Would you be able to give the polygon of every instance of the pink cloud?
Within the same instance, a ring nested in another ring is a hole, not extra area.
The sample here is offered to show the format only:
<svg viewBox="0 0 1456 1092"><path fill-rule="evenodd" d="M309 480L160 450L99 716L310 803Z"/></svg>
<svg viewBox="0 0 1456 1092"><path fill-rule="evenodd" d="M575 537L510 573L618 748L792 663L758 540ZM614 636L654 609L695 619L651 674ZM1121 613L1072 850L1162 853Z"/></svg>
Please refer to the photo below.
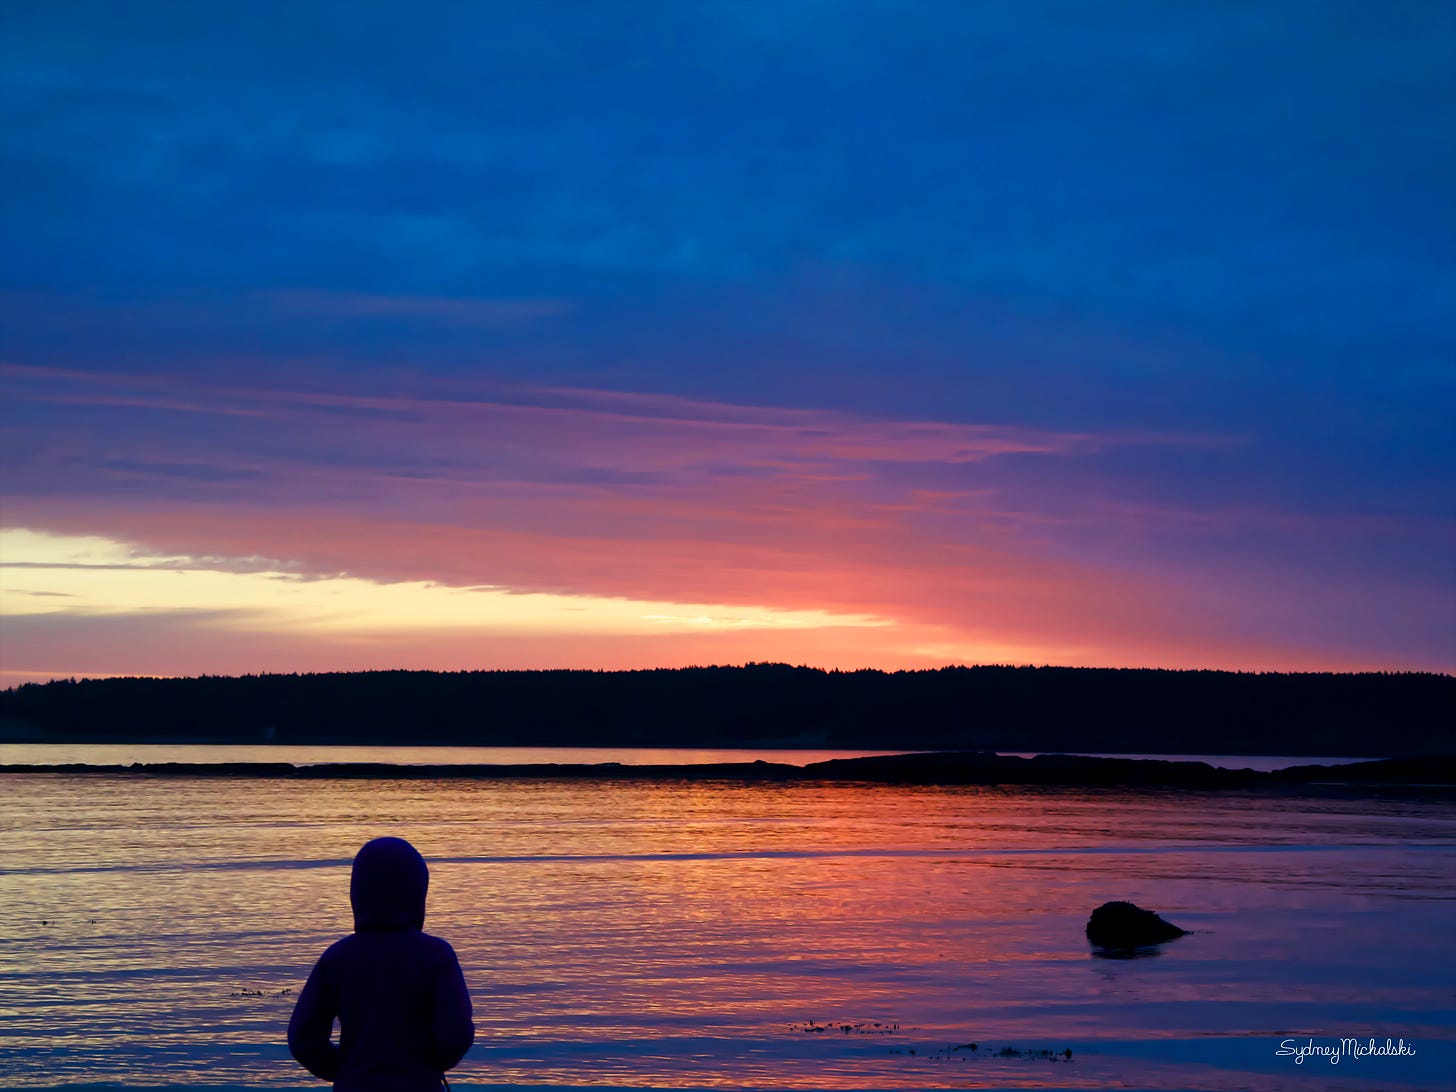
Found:
<svg viewBox="0 0 1456 1092"><path fill-rule="evenodd" d="M1321 660L1285 640L1250 641L1209 626L1207 612L1174 581L1147 573L1124 577L1076 564L975 547L943 545L907 553L887 542L778 540L732 544L710 541L577 538L466 527L420 525L296 512L186 510L172 513L113 512L104 519L110 532L161 551L216 556L287 555L322 573L372 571L382 579L430 579L461 586L480 584L598 596L874 614L893 621L887 629L761 632L629 640L619 645L588 636L516 645L488 634L462 642L460 636L388 635L325 642L309 654L322 665L371 666L370 656L386 647L427 664L608 667L676 662L735 662L769 658L839 667L915 667L969 659L1098 664L1135 663L1166 666L1301 667ZM220 631L187 653L219 658L233 639ZM94 518L59 515L46 521L59 531L93 528ZM631 660L647 649L669 659ZM239 637L242 649L255 639Z"/></svg>
<svg viewBox="0 0 1456 1092"><path fill-rule="evenodd" d="M747 605L874 615L895 623L883 631L745 633L607 644L574 637L531 653L560 658L528 665L492 637L464 651L445 637L411 636L398 656L473 656L467 666L636 666L679 659L619 661L619 656L695 657L690 663L772 658L837 666L925 666L961 658L1178 666L1412 666L1344 637L1333 643L1306 606L1309 580L1281 586L1276 574L1226 574L1215 584L1136 542L1159 515L1088 497L1071 509L1043 503L1033 490L1011 491L995 472L1000 458L1076 459L1102 448L1152 439L929 421L884 421L828 411L733 405L649 394L480 384L391 395L42 370L11 365L0 369L12 401L48 418L30 432L27 414L12 413L6 525L115 538L163 553L216 558L273 558L297 571L671 602ZM360 667L370 646L364 636L306 654ZM1092 535L1123 535L1117 562L1098 561L1083 548ZM232 638L220 627L178 656L223 655ZM1392 581L1387 600L1403 604L1411 591Z"/></svg>
<svg viewBox="0 0 1456 1092"><path fill-rule="evenodd" d="M421 441L464 462L487 441L491 446L516 445L565 461L593 458L624 468L647 468L719 461L767 468L815 461L967 463L1010 453L1084 451L1141 438L929 421L886 421L821 410L797 410L710 403L650 394L499 386L458 397L342 394L301 389L218 386L179 379L112 375L0 365L0 379L11 381L10 397L25 402L118 409L159 409L185 414L252 417L320 426L333 438L352 436L377 452L392 440ZM367 436L354 431L361 422L370 426Z"/></svg>

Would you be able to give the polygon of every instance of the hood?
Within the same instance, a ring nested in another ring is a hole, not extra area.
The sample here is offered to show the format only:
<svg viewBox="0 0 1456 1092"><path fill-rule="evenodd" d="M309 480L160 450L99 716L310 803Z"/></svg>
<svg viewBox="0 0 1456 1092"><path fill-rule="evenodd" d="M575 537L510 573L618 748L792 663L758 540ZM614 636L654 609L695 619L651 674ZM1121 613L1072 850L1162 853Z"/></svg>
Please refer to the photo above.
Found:
<svg viewBox="0 0 1456 1092"><path fill-rule="evenodd" d="M350 887L350 897L356 931L423 929L428 882L428 868L422 856L405 840L393 837L382 837L370 841L362 847L354 859Z"/></svg>

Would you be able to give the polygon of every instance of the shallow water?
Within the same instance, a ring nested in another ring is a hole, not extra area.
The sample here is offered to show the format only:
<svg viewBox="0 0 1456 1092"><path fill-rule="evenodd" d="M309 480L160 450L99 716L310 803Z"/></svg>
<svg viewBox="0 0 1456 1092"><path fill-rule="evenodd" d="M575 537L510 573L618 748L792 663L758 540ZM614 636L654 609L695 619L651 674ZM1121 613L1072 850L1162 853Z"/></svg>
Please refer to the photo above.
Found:
<svg viewBox="0 0 1456 1092"><path fill-rule="evenodd" d="M360 844L377 833L404 833L433 861L429 929L455 944L473 990L479 1040L451 1083L723 1088L1438 1088L1456 1068L1456 942L1449 927L1456 890L1456 810L1449 794L1215 793L683 783L189 780L107 776L4 775L0 787L0 1076L9 1088L91 1082L293 1088L306 1084L281 1041L294 994L320 950L348 929L347 863ZM1081 933L1089 909L1111 898L1130 898L1195 931L1146 959L1094 959ZM1345 1036L1406 1039L1416 1056L1294 1061L1276 1055L1281 1040L1331 1042Z"/></svg>

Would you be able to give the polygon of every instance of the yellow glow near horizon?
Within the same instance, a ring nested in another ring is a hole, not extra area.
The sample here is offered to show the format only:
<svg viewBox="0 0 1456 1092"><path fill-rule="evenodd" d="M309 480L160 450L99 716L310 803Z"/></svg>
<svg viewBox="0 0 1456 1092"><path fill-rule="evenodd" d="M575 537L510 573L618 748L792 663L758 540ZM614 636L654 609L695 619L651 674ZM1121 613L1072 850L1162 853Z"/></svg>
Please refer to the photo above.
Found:
<svg viewBox="0 0 1456 1092"><path fill-rule="evenodd" d="M683 631L885 626L891 623L873 616L746 606L667 602L515 591L500 587L456 587L424 581L379 582L353 576L304 573L278 561L260 558L196 558L155 554L104 537L55 535L18 529L0 532L0 614L13 617L32 615L145 615L183 612L216 613L219 627L244 630L288 628L325 633L449 630L531 633L644 634Z"/></svg>

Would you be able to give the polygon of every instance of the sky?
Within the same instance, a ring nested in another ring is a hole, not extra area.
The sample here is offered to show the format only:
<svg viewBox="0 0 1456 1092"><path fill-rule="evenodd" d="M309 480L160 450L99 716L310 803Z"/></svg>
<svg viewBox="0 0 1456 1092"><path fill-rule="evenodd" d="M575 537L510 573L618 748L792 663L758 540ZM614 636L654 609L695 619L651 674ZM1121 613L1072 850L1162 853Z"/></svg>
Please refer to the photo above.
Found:
<svg viewBox="0 0 1456 1092"><path fill-rule="evenodd" d="M1431 2L756 2L81 2L0 0L0 685L62 677L408 668L622 668L773 661L846 669L1013 663L1259 670L1456 670L1456 5Z"/></svg>

